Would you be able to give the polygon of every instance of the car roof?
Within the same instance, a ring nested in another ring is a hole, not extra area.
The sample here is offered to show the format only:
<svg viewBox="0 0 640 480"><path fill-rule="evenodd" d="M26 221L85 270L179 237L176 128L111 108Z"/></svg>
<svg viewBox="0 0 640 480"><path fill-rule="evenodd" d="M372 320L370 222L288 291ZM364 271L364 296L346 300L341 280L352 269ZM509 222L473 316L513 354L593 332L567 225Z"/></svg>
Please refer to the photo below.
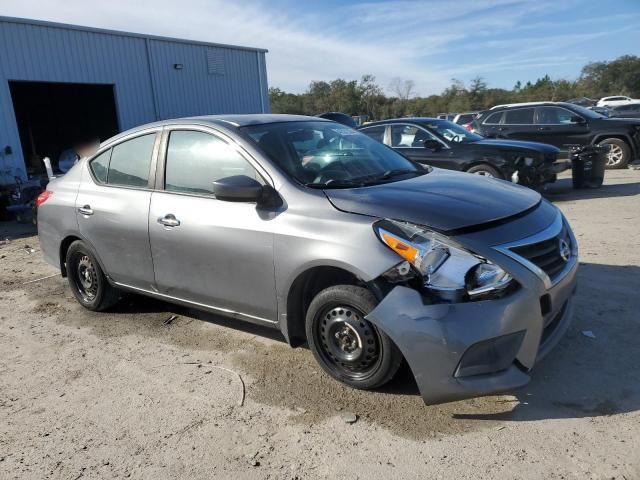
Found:
<svg viewBox="0 0 640 480"><path fill-rule="evenodd" d="M168 119L142 125L129 129L101 142L102 145L116 141L121 138L140 131L171 125L215 125L227 128L237 128L252 125L260 125L287 122L300 122L305 121L328 122L331 121L317 117L300 115L278 114L225 114L223 115L213 115L186 117L173 119Z"/></svg>
<svg viewBox="0 0 640 480"><path fill-rule="evenodd" d="M403 118L396 118L377 121L368 123L360 128L392 123L421 123L431 121L442 121L445 119L439 119L431 117L407 117Z"/></svg>
<svg viewBox="0 0 640 480"><path fill-rule="evenodd" d="M540 101L538 102L527 102L507 104L503 104L495 106L490 108L490 111L493 110L503 109L517 107L540 106L560 106L569 107L577 105L565 102Z"/></svg>

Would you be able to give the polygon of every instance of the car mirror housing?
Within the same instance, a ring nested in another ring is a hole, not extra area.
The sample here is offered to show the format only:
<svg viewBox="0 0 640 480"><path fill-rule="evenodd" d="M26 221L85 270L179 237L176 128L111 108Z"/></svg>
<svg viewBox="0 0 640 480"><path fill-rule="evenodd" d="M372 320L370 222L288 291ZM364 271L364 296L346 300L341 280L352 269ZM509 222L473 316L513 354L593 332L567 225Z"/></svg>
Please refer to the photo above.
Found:
<svg viewBox="0 0 640 480"><path fill-rule="evenodd" d="M437 140L433 139L426 139L423 144L425 148L429 149L435 152L441 150L442 146Z"/></svg>
<svg viewBox="0 0 640 480"><path fill-rule="evenodd" d="M213 192L217 199L225 201L242 202L258 202L262 197L264 186L252 178L245 175L236 175L222 178L213 182Z"/></svg>

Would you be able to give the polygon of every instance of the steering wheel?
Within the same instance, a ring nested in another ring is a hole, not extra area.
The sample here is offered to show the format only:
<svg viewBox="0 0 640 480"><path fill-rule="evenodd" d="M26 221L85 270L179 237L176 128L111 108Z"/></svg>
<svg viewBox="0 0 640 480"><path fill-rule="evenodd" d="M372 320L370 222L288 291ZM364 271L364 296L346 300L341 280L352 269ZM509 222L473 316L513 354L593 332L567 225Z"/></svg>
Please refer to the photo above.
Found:
<svg viewBox="0 0 640 480"><path fill-rule="evenodd" d="M455 134L451 137L451 141L458 143L462 141L462 137L458 134Z"/></svg>
<svg viewBox="0 0 640 480"><path fill-rule="evenodd" d="M331 180L339 180L346 179L348 175L343 166L343 163L340 161L334 161L320 169L317 174L316 178L314 179L314 183L325 183Z"/></svg>

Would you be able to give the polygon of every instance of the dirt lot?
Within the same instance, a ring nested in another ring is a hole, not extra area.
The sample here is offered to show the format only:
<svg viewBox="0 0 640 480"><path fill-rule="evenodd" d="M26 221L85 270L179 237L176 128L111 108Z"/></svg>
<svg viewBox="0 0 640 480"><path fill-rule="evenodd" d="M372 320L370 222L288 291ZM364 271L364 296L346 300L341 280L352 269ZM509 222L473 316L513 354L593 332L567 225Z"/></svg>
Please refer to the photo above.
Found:
<svg viewBox="0 0 640 480"><path fill-rule="evenodd" d="M0 223L0 261L0 478L354 478L422 478L640 479L640 205L640 171L608 172L605 188L576 193L563 178L548 195L570 220L581 247L580 279L575 320L559 347L537 366L531 385L511 394L428 407L423 404L407 371L381 392L359 392L345 388L322 373L307 349L290 349L277 333L135 296L126 297L112 312L99 314L84 311L72 297L65 279L55 276L31 283L25 282L57 273L41 259L37 238L28 226ZM355 424L345 421L352 414L358 415ZM590 330L596 338L583 335Z"/></svg>

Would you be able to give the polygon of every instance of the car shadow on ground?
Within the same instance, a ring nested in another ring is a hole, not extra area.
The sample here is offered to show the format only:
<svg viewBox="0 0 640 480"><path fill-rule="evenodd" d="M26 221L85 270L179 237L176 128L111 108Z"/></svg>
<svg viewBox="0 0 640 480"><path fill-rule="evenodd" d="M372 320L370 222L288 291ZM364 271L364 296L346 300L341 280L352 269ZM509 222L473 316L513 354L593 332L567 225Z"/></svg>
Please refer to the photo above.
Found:
<svg viewBox="0 0 640 480"><path fill-rule="evenodd" d="M548 201L561 201L590 199L633 196L640 195L640 182L611 184L606 184L599 188L581 189L574 189L572 185L572 178L558 179L555 183L547 185L542 194ZM638 178L640 178L640 172L638 172Z"/></svg>
<svg viewBox="0 0 640 480"><path fill-rule="evenodd" d="M464 420L478 420L527 421L557 418L575 418L608 415L640 410L640 372L637 368L637 355L640 338L640 318L637 314L640 304L637 293L640 289L640 267L591 264L581 264L578 275L579 281L573 321L566 335L551 353L533 369L531 382L520 390L505 393L515 396L514 400L501 399L496 401L505 402L505 408L496 413L456 413L457 407L450 408L453 418ZM173 314L203 321L284 343L284 339L278 330L174 305L161 301L133 295L124 299L115 310L114 314L167 313L167 319ZM420 395L410 369L405 365L393 381L376 391L377 394L416 397ZM460 411L468 411L467 407L461 406Z"/></svg>

